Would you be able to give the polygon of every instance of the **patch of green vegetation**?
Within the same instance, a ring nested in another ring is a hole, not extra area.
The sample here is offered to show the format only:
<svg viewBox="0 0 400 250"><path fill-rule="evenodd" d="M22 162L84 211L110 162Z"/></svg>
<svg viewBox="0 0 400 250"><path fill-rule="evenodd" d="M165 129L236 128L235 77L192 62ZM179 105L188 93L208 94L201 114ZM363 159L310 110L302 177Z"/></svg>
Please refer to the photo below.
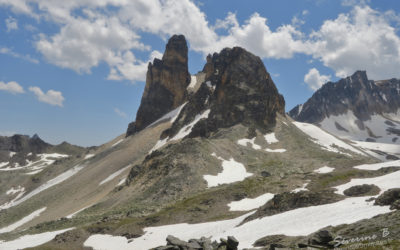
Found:
<svg viewBox="0 0 400 250"><path fill-rule="evenodd" d="M358 176L360 171L355 169L351 169L346 171L335 173L331 173L323 175L316 179L314 183L313 182L314 187L326 188L330 187L344 183L348 181L350 181L350 179Z"/></svg>

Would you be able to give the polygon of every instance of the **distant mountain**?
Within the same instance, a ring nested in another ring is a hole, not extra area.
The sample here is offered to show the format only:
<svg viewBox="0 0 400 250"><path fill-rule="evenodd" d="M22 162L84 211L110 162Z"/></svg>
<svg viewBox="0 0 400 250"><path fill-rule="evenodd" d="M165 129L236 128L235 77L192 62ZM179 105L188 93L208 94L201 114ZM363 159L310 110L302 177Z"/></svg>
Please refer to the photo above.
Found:
<svg viewBox="0 0 400 250"><path fill-rule="evenodd" d="M326 130L340 137L360 141L390 143L400 143L400 79L383 80L377 81L369 80L365 71L357 71L352 76L342 79L337 82L328 82L315 92L311 98L306 102L293 108L289 113L292 118L298 121L317 124Z"/></svg>
<svg viewBox="0 0 400 250"><path fill-rule="evenodd" d="M17 134L9 137L5 136L0 136L0 173L4 176L6 172L20 172L29 175L33 173L38 173L44 170L48 166L55 162L56 159L59 159L74 156L78 156L87 150L85 148L77 146L64 142L58 145L52 145L44 141L36 134L32 136ZM10 178L6 181L13 181ZM20 177L16 178L21 181Z"/></svg>

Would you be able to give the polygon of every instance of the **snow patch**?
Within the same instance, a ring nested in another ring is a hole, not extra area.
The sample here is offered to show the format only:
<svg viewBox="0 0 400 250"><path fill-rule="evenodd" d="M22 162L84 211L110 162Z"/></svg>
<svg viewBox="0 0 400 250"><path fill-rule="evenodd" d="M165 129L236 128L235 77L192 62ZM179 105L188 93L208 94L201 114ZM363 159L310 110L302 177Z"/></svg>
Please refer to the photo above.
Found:
<svg viewBox="0 0 400 250"><path fill-rule="evenodd" d="M314 170L314 172L322 174L328 173L332 172L335 168L330 167L326 166L325 166L323 167L322 167L318 169Z"/></svg>
<svg viewBox="0 0 400 250"><path fill-rule="evenodd" d="M68 179L79 172L80 170L84 168L84 166L78 165L70 169L54 178L48 181L32 191L25 196L19 199L15 199L12 201L0 206L0 210L9 208L18 205L36 195L47 189L52 187Z"/></svg>
<svg viewBox="0 0 400 250"><path fill-rule="evenodd" d="M43 153L45 154L39 154L37 155L40 159L36 161L32 161L26 160L27 164L28 165L21 166L17 163L12 167L4 168L0 168L0 171L11 171L24 169L32 171L43 169L48 166L52 165L57 159L64 158L68 157L69 155L55 153L47 154Z"/></svg>
<svg viewBox="0 0 400 250"><path fill-rule="evenodd" d="M361 130L357 124L357 123L361 122L354 114L352 111L347 111L349 112L337 116L333 115L328 118L325 118L320 124L323 129L341 138L350 140L359 141L365 141L369 138L371 138L371 136L368 131L368 128L374 136L373 139L380 143L384 143L393 144L392 139L396 136L388 132L388 129L391 128L400 129L400 125L398 120L398 115L394 113L390 114L378 115L372 115L368 121L362 121L365 128ZM391 120L394 127L387 124L386 123L388 119ZM338 123L341 128L336 127Z"/></svg>
<svg viewBox="0 0 400 250"><path fill-rule="evenodd" d="M313 139L312 141L315 143L320 145L322 149L333 152L338 153L349 155L349 154L341 152L337 147L341 148L346 149L353 152L358 154L365 155L364 153L350 145L340 140L316 126L311 124L298 122L293 122L293 124Z"/></svg>
<svg viewBox="0 0 400 250"><path fill-rule="evenodd" d="M16 154L18 153L11 151L9 153L9 157L11 158Z"/></svg>
<svg viewBox="0 0 400 250"><path fill-rule="evenodd" d="M84 159L86 160L91 158L95 156L95 154L88 154L86 155L85 155Z"/></svg>
<svg viewBox="0 0 400 250"><path fill-rule="evenodd" d="M364 170L378 170L382 168L395 167L400 167L400 160L395 160L397 161L391 161L382 163L370 164L365 164L356 166L353 168Z"/></svg>
<svg viewBox="0 0 400 250"><path fill-rule="evenodd" d="M189 90L190 88L190 90L194 89L197 83L197 79L196 75L191 75L191 79L190 83L187 88Z"/></svg>
<svg viewBox="0 0 400 250"><path fill-rule="evenodd" d="M343 195L345 190L351 187L359 185L368 184L373 184L379 187L381 190L380 194L392 188L399 188L400 186L400 171L397 171L386 175L370 178L361 178L353 179L352 178L350 182L334 187L338 190L334 192Z"/></svg>
<svg viewBox="0 0 400 250"><path fill-rule="evenodd" d="M120 182L115 186L120 186L124 184L126 182L126 178L121 179Z"/></svg>
<svg viewBox="0 0 400 250"><path fill-rule="evenodd" d="M30 172L24 174L28 175L34 175L44 170L42 169L38 169L40 170L37 170Z"/></svg>
<svg viewBox="0 0 400 250"><path fill-rule="evenodd" d="M173 110L169 112L157 120L146 127L146 128L149 127L153 126L158 123L165 120L170 120L168 121L172 124L176 120L184 106L188 103L186 101L185 103Z"/></svg>
<svg viewBox="0 0 400 250"><path fill-rule="evenodd" d="M10 250L21 249L38 246L43 244L51 240L57 235L73 229L75 228L67 228L69 229L57 230L59 231L48 232L32 235L27 235L21 236L21 237L11 241L6 241L0 242L0 249L5 250Z"/></svg>
<svg viewBox="0 0 400 250"><path fill-rule="evenodd" d="M100 183L99 185L103 185L103 184L108 182L112 180L121 174L126 170L130 168L132 166L130 165L127 166L117 171L109 176L101 182Z"/></svg>
<svg viewBox="0 0 400 250"><path fill-rule="evenodd" d="M0 162L0 168L7 166L9 163L10 162Z"/></svg>
<svg viewBox="0 0 400 250"><path fill-rule="evenodd" d="M232 158L231 157L228 161L220 157L217 157L218 159L222 161L222 163L223 171L215 176L211 175L204 175L203 177L207 182L208 188L218 186L218 185L231 183L244 180L246 178L253 175L252 173L248 173L245 168L243 164L236 161ZM214 153L213 152L212 156L216 157L216 154Z"/></svg>
<svg viewBox="0 0 400 250"><path fill-rule="evenodd" d="M118 140L116 143L115 143L111 145L111 148L116 146L125 140L123 139Z"/></svg>
<svg viewBox="0 0 400 250"><path fill-rule="evenodd" d="M249 143L253 149L257 150L261 149L261 146L255 143L255 141L256 137L253 137L255 138L249 139L246 138L238 140L237 143L238 144L243 146L247 146Z"/></svg>
<svg viewBox="0 0 400 250"><path fill-rule="evenodd" d="M190 134L192 130L196 123L203 119L207 119L210 112L210 108L202 113L195 116L194 120L190 123L181 128L179 132L172 138L170 138L168 137L161 140L157 141L156 145L149 151L149 154L165 145L167 142L172 141L179 140Z"/></svg>
<svg viewBox="0 0 400 250"><path fill-rule="evenodd" d="M15 188L13 187L6 192L7 195L12 195L20 192L24 192L25 190L25 188L21 186L19 186Z"/></svg>
<svg viewBox="0 0 400 250"><path fill-rule="evenodd" d="M66 218L71 219L72 218L77 214L88 208L92 206L94 204L87 206L86 206L73 213L66 216Z"/></svg>
<svg viewBox="0 0 400 250"><path fill-rule="evenodd" d="M20 220L6 227L0 229L0 234L9 232L13 231L19 227L23 225L37 217L41 215L40 214L46 210L46 207L44 207L40 209L33 212L27 216L26 216ZM1 242L0 245L1 247Z"/></svg>
<svg viewBox="0 0 400 250"><path fill-rule="evenodd" d="M264 137L268 144L271 144L279 142L280 141L276 138L275 133L270 133L265 135L264 136Z"/></svg>
<svg viewBox="0 0 400 250"><path fill-rule="evenodd" d="M287 151L286 149L274 149L266 148L265 151L275 153L283 153Z"/></svg>
<svg viewBox="0 0 400 250"><path fill-rule="evenodd" d="M309 183L308 181L306 184L305 182L302 186L302 187L297 188L291 191L291 193L297 193L303 191L310 191L306 188Z"/></svg>
<svg viewBox="0 0 400 250"><path fill-rule="evenodd" d="M10 201L5 203L0 206L0 211L4 209L6 209L13 206L14 203L23 196L25 192L25 188L20 186L19 186L15 189L13 188L7 191L6 194L8 195L12 195L17 193L19 194Z"/></svg>
<svg viewBox="0 0 400 250"><path fill-rule="evenodd" d="M249 211L258 208L262 206L274 197L274 194L270 193L267 193L262 195L255 198L246 198L239 201L234 201L229 203L228 206L230 207L229 211Z"/></svg>

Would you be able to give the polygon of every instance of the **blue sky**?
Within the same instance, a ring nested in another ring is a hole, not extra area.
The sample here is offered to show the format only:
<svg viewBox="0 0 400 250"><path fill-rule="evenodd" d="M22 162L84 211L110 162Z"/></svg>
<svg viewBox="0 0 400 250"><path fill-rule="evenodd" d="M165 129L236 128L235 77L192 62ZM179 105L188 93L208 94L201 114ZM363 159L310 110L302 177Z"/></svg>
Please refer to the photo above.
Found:
<svg viewBox="0 0 400 250"><path fill-rule="evenodd" d="M400 4L395 0L364 1L360 0L251 0L247 1L229 0L75 0L63 1L41 0L0 0L0 126L0 135L8 135L18 133L32 135L37 132L45 141L55 144L65 141L84 146L99 145L125 132L128 123L134 119L144 87L145 74L149 60L162 55L166 41L173 33L185 34L189 44L189 70L193 74L201 70L205 62L205 56L226 47L241 46L261 57L280 91L285 97L287 110L307 100L323 83L347 76L359 69L366 70L371 79L400 78Z"/></svg>

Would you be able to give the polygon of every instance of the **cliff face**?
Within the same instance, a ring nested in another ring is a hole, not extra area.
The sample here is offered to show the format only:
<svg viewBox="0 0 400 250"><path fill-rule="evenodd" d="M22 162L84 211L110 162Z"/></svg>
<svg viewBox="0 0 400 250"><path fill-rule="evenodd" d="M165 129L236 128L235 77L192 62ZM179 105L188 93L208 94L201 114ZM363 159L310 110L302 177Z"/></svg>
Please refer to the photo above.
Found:
<svg viewBox="0 0 400 250"><path fill-rule="evenodd" d="M153 63L149 63L147 72L145 89L142 97L141 104L137 112L136 121L128 125L127 136L131 135L143 129L166 113L179 106L187 100L187 91L186 89L190 81L190 75L188 71L188 48L184 35L174 35L168 41L162 60L154 59Z"/></svg>
<svg viewBox="0 0 400 250"><path fill-rule="evenodd" d="M207 119L202 119L195 124L189 137L202 136L206 136L220 128L226 128L241 123L246 126L256 128L262 131L266 131L272 128L275 124L275 120L277 113L284 114L284 109L285 103L283 97L278 93L277 89L260 58L239 47L232 48L234 49L227 48L212 56L208 56L206 65L204 67L205 80L201 85L197 92L193 94L170 129L163 134L163 137L176 135L185 125L199 118L202 114Z"/></svg>
<svg viewBox="0 0 400 250"><path fill-rule="evenodd" d="M352 111L357 118L362 121L370 119L371 115L375 114L396 113L400 106L400 80L394 79L379 81L375 81L369 80L365 71L357 71L352 76L342 79L335 83L329 82L324 85L305 103L297 106L289 112L289 115L296 120L304 122L318 123L330 116L335 116L347 113L348 111Z"/></svg>

